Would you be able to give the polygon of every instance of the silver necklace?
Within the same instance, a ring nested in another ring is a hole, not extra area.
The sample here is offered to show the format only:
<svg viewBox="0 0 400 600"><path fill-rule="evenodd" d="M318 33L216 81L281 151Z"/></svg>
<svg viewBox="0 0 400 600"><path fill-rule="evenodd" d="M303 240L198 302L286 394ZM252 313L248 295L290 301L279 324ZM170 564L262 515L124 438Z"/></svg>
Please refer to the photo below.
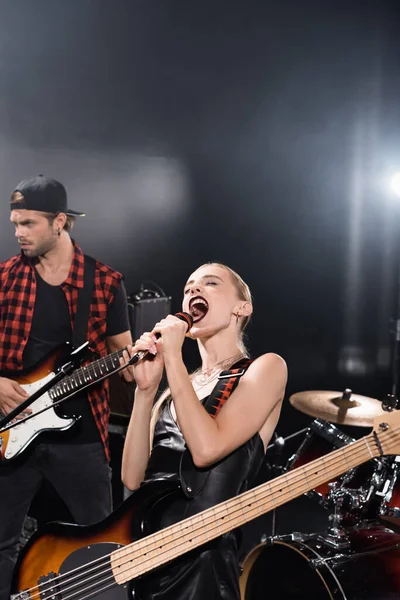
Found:
<svg viewBox="0 0 400 600"><path fill-rule="evenodd" d="M220 361L215 364L212 368L199 370L199 372L194 372L193 379L198 386L202 387L216 379L220 372L225 370L235 363L241 358L247 356L242 352L226 359Z"/></svg>

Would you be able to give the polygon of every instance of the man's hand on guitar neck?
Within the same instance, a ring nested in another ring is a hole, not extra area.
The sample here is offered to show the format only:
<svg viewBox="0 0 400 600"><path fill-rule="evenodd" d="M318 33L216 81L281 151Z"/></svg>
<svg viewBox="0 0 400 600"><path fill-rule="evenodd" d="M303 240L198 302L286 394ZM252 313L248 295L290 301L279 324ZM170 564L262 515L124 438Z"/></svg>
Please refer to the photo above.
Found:
<svg viewBox="0 0 400 600"><path fill-rule="evenodd" d="M29 396L21 386L16 382L8 378L0 377L0 412L7 415L23 401L27 399ZM26 415L31 413L31 408L26 408L22 414L18 415L17 420L24 418Z"/></svg>

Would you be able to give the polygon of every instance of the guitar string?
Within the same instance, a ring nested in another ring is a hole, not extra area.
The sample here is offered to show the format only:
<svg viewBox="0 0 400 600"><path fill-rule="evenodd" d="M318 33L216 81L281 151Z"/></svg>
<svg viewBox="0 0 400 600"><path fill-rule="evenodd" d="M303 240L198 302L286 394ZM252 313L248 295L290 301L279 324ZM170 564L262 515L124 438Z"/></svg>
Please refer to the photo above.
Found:
<svg viewBox="0 0 400 600"><path fill-rule="evenodd" d="M57 583L63 583L67 584L67 585L75 580L76 581L77 577L87 576L93 570L93 566L96 563L95 569L99 569L103 566L101 563L103 560L103 563L109 559L114 552L118 552L118 550L114 550L113 552L108 555L99 558L94 561L67 573L63 575L56 577L50 581L31 588L32 591L39 589L40 585L40 591L45 591L45 586L49 586L48 589L51 589ZM356 444L361 446L361 455L365 453L366 450L364 444L367 443L368 445L368 437L370 437L370 441L374 442L372 436L367 436L355 442L346 447L348 449L350 445L352 451L351 456L354 459L358 455L360 455L360 452L353 452L358 449L355 446ZM272 490L267 488L276 487L277 483L272 480L269 485L262 484L262 489L258 492L262 492L259 498L256 498L254 502L249 505L256 503L257 501L264 500L266 496L263 494L264 490L267 492L267 495L270 495ZM123 550L128 551L132 545L136 545L138 547L132 551L138 553L136 552L146 549L145 544L148 543L145 538L123 547ZM109 564L107 570L102 573L96 573L95 576L100 578L103 574L106 575L106 571L111 572L111 574L108 578L101 581L95 582L95 585L104 584L111 579L113 580L112 584L118 585L116 582L110 565ZM211 530L216 527L214 523L216 519L215 511L216 513L219 510L214 507L213 509L208 509L212 514L206 516L211 516L212 521L206 525L211 526ZM166 544L170 544L172 540L166 541L162 539L166 535L164 534L168 533L166 529L159 531L159 535L153 533L153 541L155 537L161 537L160 542ZM329 467L337 466L338 463L344 463L344 462L341 456L334 458L336 459L330 463ZM154 557L150 559L147 558L139 563L134 566L146 564L144 563L154 560ZM65 597L65 600L69 600L77 597L74 591L73 594ZM233 511L231 516L233 519L234 513L241 512L243 509L241 505L238 510ZM71 586L73 587L68 587L63 590L65 592L73 591L73 589L76 585ZM308 463L305 467L298 468L302 470L312 467L312 463ZM183 521L171 527L181 527L184 523ZM132 564L132 559L128 559L124 564L123 562L121 566L128 563ZM291 472L289 472L285 475L293 475L297 469L296 469ZM299 478L294 478L294 484L298 483L300 480ZM202 531L204 531L204 521L199 528ZM257 494L257 488L250 491L255 495ZM192 530L190 533L195 536L196 530ZM400 434L394 434L391 432L392 437L399 436ZM304 481L304 474L299 474L301 475L301 481ZM37 592L31 596L33 598L38 596ZM296 489L296 485L291 486L291 490ZM330 458L328 453L322 460L325 458ZM84 592L86 590L79 590L78 593ZM230 500L234 500L232 501L239 499L236 497ZM177 546L175 543L175 549L179 547L179 543ZM198 518L201 513L194 516ZM92 569L87 569L88 566L89 568L92 564ZM294 496L291 494L292 498L297 496ZM187 520L190 521L193 517ZM133 568L130 565L129 569ZM124 571L122 571L122 574L126 572ZM339 461L336 460L338 458L339 458ZM28 589L24 592L29 591ZM367 460L363 462L368 462ZM302 493L300 491L300 496ZM69 577L72 575L74 577ZM226 511L223 513L226 514ZM384 440L381 441L384 442Z"/></svg>
<svg viewBox="0 0 400 600"><path fill-rule="evenodd" d="M101 371L101 362L105 363L108 369L110 365L106 363L112 363L111 364L111 368L116 368L113 362L113 357L118 359L122 357L123 350L119 350L115 352L100 358L95 361L77 369L70 375L65 378L54 386L50 391L58 389L62 394L66 392L63 386L67 385L72 379L74 384L78 378L78 385L81 385L80 377L84 378L84 383L88 383L85 380L85 371L89 371L89 375L93 378L97 379L97 375L95 370L95 366L99 366L99 370L101 375L105 375ZM68 392L72 390L67 390Z"/></svg>

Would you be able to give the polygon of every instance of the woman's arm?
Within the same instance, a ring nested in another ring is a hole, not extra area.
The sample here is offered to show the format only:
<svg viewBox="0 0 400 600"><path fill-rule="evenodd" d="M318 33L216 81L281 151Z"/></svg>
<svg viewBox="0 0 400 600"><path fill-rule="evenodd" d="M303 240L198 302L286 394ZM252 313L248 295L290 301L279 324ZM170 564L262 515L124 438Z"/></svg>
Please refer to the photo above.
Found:
<svg viewBox="0 0 400 600"><path fill-rule="evenodd" d="M287 380L287 368L282 358L272 353L261 356L252 363L227 402L220 411L216 419L212 418L200 403L194 391L180 353L173 352L169 353L165 352L164 357L168 380L179 424L195 464L199 467L206 467L223 458L251 438L254 434L262 429L271 436L278 418ZM266 423L270 418L273 422L269 428ZM264 444L268 441L263 434Z"/></svg>
<svg viewBox="0 0 400 600"><path fill-rule="evenodd" d="M137 389L135 395L134 404L125 440L122 459L122 467L121 476L123 484L129 489L133 490L137 488L143 480L150 453L150 425L151 413L155 394L151 392L149 394L145 391Z"/></svg>
<svg viewBox="0 0 400 600"><path fill-rule="evenodd" d="M123 450L121 478L125 486L132 490L137 488L143 479L150 453L151 442L150 437L150 426L151 414L155 396L162 376L164 365L162 352L157 352L155 344L155 337L149 333L144 333L136 343L134 347L128 347L130 356L138 352L145 351L155 355L152 360L147 359L141 360L133 366L133 375L136 382L136 388L133 408ZM128 353L124 351L124 357L121 362L128 360Z"/></svg>

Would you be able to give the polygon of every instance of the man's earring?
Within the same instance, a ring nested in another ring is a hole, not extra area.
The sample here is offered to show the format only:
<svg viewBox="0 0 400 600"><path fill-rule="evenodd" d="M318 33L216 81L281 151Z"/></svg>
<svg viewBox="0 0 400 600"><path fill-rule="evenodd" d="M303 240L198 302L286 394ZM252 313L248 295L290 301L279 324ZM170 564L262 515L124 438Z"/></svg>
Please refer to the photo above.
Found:
<svg viewBox="0 0 400 600"><path fill-rule="evenodd" d="M58 237L60 237L61 233L61 229L59 228L57 232Z"/></svg>

